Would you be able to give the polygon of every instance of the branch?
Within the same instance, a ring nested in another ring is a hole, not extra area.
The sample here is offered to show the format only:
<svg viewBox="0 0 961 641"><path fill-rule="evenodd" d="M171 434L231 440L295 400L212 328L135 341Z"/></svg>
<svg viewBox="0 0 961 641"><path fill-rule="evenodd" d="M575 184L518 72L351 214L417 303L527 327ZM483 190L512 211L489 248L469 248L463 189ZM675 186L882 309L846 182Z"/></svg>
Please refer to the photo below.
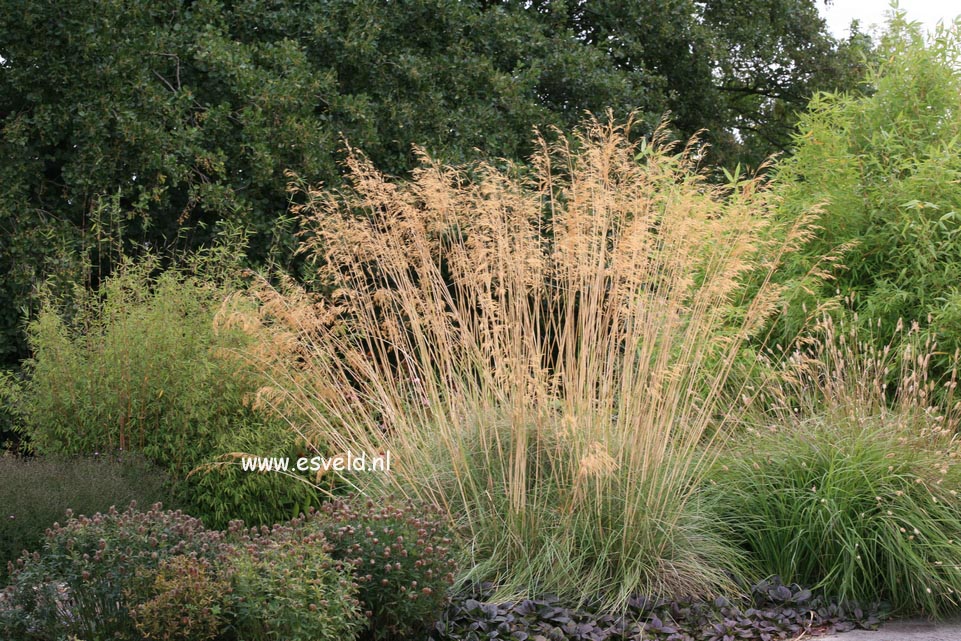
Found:
<svg viewBox="0 0 961 641"><path fill-rule="evenodd" d="M716 87L717 90L744 94L759 95L774 99L785 99L783 92L779 92L772 90L759 87L721 85Z"/></svg>
<svg viewBox="0 0 961 641"><path fill-rule="evenodd" d="M164 52L147 52L152 55L167 57L171 58L176 61L175 74L176 88L162 76L158 72L154 71L154 74L166 84L171 91L176 92L182 88L180 77L180 59L178 55Z"/></svg>

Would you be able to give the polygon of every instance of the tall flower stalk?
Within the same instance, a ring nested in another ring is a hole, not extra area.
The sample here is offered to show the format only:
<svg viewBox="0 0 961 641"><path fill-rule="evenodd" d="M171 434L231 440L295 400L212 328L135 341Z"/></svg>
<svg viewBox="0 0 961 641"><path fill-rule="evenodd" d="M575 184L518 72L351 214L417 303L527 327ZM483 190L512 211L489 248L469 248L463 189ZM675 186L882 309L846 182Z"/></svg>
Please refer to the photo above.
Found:
<svg viewBox="0 0 961 641"><path fill-rule="evenodd" d="M289 414L306 418L295 425L307 441L334 450L392 451L392 470L372 491L400 492L437 504L464 533L473 556L471 578L496 581L504 595L549 591L580 599L601 597L617 608L634 592L706 595L729 587L727 575L738 563L737 553L713 533L710 520L695 508L700 479L713 460L714 445L740 418L744 405L730 402L732 374L744 344L774 311L779 291L768 279L783 257L809 237L808 221L777 235L772 230L772 197L760 181L734 178L725 186L708 183L697 169L699 147L671 148L660 129L651 141L631 142L630 127L590 122L572 137L549 143L542 137L528 166L499 169L483 163L463 170L436 164L426 157L409 182L391 181L355 152L347 160L352 189L341 193L306 189L300 213L309 230L302 246L334 293L322 303L291 286L254 288L260 316L243 321L266 336L261 357L277 384L262 394Z"/></svg>

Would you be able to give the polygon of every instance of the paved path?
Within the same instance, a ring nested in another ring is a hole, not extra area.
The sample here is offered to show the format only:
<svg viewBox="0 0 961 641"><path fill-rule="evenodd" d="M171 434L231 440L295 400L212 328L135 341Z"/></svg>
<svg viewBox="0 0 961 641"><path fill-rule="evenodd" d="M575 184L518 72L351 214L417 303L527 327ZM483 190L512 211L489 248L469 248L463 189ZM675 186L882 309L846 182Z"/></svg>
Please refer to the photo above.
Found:
<svg viewBox="0 0 961 641"><path fill-rule="evenodd" d="M945 622L934 622L923 620L901 620L886 623L877 631L869 631L859 630L843 633L818 636L803 637L802 641L869 641L961 641L961 621L957 620Z"/></svg>

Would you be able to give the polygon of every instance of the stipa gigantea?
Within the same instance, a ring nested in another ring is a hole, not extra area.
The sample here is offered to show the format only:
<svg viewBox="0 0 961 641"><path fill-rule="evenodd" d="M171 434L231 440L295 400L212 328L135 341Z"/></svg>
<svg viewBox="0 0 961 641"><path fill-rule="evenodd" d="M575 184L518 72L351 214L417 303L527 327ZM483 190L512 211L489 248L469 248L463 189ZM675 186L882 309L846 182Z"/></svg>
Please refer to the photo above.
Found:
<svg viewBox="0 0 961 641"><path fill-rule="evenodd" d="M810 236L809 219L779 234L772 229L773 198L759 180L737 179L726 185L709 184L697 170L696 144L678 150L666 144L663 127L643 147L631 142L630 127L590 121L571 138L537 139L538 149L526 168L478 164L466 170L436 164L426 156L410 182L392 182L355 151L347 159L351 187L341 193L305 188L299 213L307 231L303 247L330 288L322 331L288 315L268 311L281 300L304 302L302 292L280 292L264 283L249 295L263 301L263 328L299 339L291 346L265 356L292 410L310 417L308 437L335 450L392 451L392 474L372 479L388 490L416 496L443 508L465 535L472 558L471 578L495 580L506 594L550 591L578 599L602 595L610 606L623 605L632 593L708 595L730 586L727 573L737 564L737 553L712 533L709 520L695 509L694 493L713 456L711 445L738 421L744 404L726 402L731 373L744 344L776 309L779 291L770 276L782 259ZM749 275L756 286L744 294Z"/></svg>

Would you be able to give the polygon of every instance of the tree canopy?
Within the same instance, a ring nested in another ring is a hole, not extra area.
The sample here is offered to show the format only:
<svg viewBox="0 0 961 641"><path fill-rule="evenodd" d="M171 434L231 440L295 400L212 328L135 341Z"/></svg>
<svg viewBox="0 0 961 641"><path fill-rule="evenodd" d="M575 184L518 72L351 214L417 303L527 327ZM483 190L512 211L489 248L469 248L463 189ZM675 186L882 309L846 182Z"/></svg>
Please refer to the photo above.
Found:
<svg viewBox="0 0 961 641"><path fill-rule="evenodd" d="M570 127L588 112L638 113L650 128L668 111L681 137L707 127L715 163L757 162L787 145L795 113L815 89L855 87L859 71L851 62L866 46L862 39L838 44L828 35L813 0L661 0L657 2L468 0L195 0L0 0L0 186L0 268L7 276L0 285L0 360L22 357L21 323L37 283L49 277L72 283L92 266L108 268L111 252L180 245L191 248L209 241L220 225L237 225L252 234L251 255L255 261L290 247L285 170L316 183L339 184L342 141L364 150L377 166L400 175L412 166L414 143L449 163L476 157L526 157L532 127Z"/></svg>

